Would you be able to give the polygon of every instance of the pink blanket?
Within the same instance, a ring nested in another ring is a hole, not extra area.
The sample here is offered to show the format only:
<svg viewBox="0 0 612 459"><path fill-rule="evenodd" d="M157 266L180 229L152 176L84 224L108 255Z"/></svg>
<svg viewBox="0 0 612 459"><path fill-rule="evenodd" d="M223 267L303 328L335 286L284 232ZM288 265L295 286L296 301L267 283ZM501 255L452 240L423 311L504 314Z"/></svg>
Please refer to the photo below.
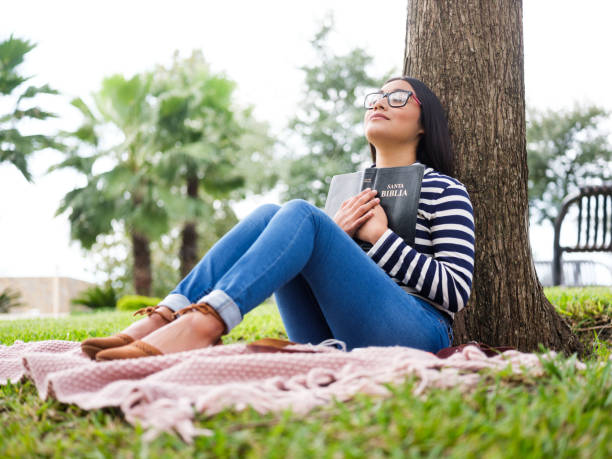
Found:
<svg viewBox="0 0 612 459"><path fill-rule="evenodd" d="M159 432L176 430L187 443L196 435L211 435L212 431L193 426L194 410L212 415L226 408L241 410L249 405L261 413L289 408L303 415L313 408L333 400L348 401L357 392L385 397L391 395L384 383L400 383L409 375L417 375L419 382L414 395L419 395L428 387L448 388L458 386L464 388L474 387L479 380L478 370L485 368L499 370L510 366L514 372L543 373L538 355L511 351L489 358L476 347L470 345L447 359L440 359L431 353L402 346L357 348L349 352L332 346L338 340L329 340L317 345L303 344L290 345L286 349L316 351L308 353L253 353L246 344L237 343L160 356L105 362L94 362L81 352L79 342L51 340L25 343L18 340L12 346L0 346L0 384L13 383L27 377L33 381L42 399L53 397L64 403L73 403L86 410L118 405L129 423L139 423L148 429L145 439L154 438ZM584 367L578 360L575 364Z"/></svg>

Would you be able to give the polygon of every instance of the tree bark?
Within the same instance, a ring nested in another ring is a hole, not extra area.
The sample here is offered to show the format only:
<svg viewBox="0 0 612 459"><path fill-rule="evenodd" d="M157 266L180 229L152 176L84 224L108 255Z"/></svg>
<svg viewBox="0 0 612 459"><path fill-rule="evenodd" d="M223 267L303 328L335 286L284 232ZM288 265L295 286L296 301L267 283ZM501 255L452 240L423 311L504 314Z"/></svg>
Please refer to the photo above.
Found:
<svg viewBox="0 0 612 459"><path fill-rule="evenodd" d="M196 223L192 221L188 221L184 225L181 235L181 246L179 255L180 259L180 267L181 277L184 278L192 269L198 261L197 246L197 241L198 237L196 227ZM198 199L198 180L197 176L192 176L187 178L187 191L188 199Z"/></svg>
<svg viewBox="0 0 612 459"><path fill-rule="evenodd" d="M476 231L475 268L471 296L467 307L455 317L455 344L475 340L494 345L511 345L523 351L537 351L539 342L550 349L583 354L583 347L566 322L546 299L536 273L530 249L527 183L528 174L526 146L522 19L522 2L518 0L408 0L404 74L421 79L437 94L447 111L452 142L456 153L455 177L466 186L473 205Z"/></svg>
<svg viewBox="0 0 612 459"><path fill-rule="evenodd" d="M137 294L142 295L149 296L151 291L152 278L151 271L151 264L149 240L146 236L134 231L131 235L132 237L134 265L134 287Z"/></svg>

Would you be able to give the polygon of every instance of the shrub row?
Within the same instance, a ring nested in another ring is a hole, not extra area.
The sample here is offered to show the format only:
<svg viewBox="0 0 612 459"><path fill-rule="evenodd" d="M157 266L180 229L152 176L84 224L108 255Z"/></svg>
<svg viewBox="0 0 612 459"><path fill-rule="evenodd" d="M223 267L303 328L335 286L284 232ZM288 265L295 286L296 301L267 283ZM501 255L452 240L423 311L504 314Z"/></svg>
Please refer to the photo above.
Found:
<svg viewBox="0 0 612 459"><path fill-rule="evenodd" d="M86 306L92 309L109 308L115 308L121 311L130 311L137 310L144 307L151 306L156 306L161 300L160 298L137 295L126 295L118 299L116 291L109 283L103 286L94 286L82 292L79 297L72 300L73 304Z"/></svg>
<svg viewBox="0 0 612 459"><path fill-rule="evenodd" d="M151 297L136 295L126 295L121 297L117 303L117 309L121 311L134 311L144 307L151 306L156 306L161 302L162 298Z"/></svg>

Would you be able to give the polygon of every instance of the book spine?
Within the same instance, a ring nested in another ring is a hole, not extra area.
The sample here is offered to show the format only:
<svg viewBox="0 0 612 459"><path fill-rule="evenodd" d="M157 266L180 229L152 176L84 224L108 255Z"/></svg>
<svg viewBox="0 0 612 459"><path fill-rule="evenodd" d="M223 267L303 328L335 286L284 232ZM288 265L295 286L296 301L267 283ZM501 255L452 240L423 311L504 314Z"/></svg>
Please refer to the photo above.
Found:
<svg viewBox="0 0 612 459"><path fill-rule="evenodd" d="M377 168L368 168L363 171L363 177L362 181L361 190L362 191L367 188L374 190L377 173ZM372 244L354 237L353 238L364 251L367 252L372 248Z"/></svg>
<svg viewBox="0 0 612 459"><path fill-rule="evenodd" d="M376 175L376 169L374 168L369 168L365 169L362 181L361 190L362 191L367 188L375 189L374 188L374 183Z"/></svg>

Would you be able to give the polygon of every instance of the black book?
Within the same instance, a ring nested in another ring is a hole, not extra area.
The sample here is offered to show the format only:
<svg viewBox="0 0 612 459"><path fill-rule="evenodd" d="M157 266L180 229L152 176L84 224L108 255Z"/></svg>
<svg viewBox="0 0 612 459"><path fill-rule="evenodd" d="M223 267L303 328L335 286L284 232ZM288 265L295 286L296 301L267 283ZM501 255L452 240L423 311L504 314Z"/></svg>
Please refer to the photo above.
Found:
<svg viewBox="0 0 612 459"><path fill-rule="evenodd" d="M408 245L413 246L416 232L416 221L422 181L425 169L424 165L419 162L408 166L381 168L370 167L358 172L335 175L331 181L325 206L325 213L333 218L343 202L366 188L374 189L378 191L377 195L388 219L388 227L401 237ZM364 250L368 250L372 247L371 243L354 238Z"/></svg>

